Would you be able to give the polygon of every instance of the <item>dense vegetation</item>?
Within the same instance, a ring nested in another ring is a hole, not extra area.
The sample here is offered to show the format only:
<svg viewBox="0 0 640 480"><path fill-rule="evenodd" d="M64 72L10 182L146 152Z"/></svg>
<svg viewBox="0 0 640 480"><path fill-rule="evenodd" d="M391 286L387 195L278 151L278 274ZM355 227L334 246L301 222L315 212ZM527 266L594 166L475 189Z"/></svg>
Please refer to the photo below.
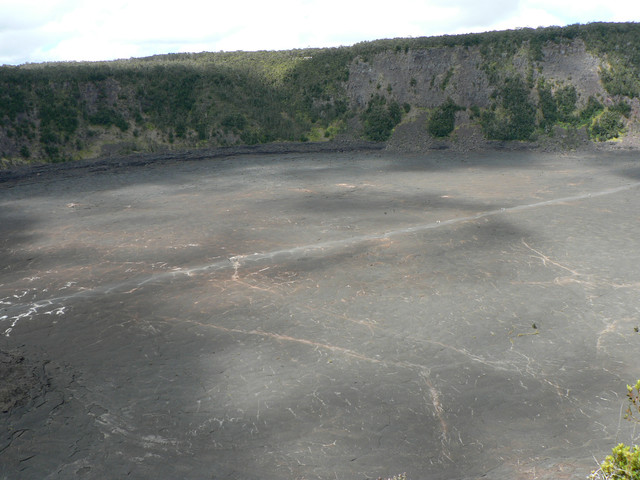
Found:
<svg viewBox="0 0 640 480"><path fill-rule="evenodd" d="M148 138L150 132L160 137L158 143L194 144L210 141L223 145L231 141L249 144L277 140L299 140L307 128L306 118L296 118L296 112L288 103L284 92L261 76L246 72L239 74L229 67L213 65L190 65L180 61L170 62L140 62L86 65L57 64L27 68L5 68L0 73L4 94L0 108L8 135L33 139L37 134L45 155L53 160L81 151L97 134L112 130L115 138Z"/></svg>
<svg viewBox="0 0 640 480"><path fill-rule="evenodd" d="M500 140L527 140L541 134L551 134L555 125L586 129L592 139L599 141L614 138L624 132L631 112L630 100L640 97L640 49L628 47L640 44L640 24L592 24L451 36L383 40L360 43L350 47L272 52L228 52L160 55L147 58L101 62L32 64L0 67L0 157L58 161L106 154L116 145L119 153L156 149L330 139L342 131L376 141L387 141L394 129L414 106L397 97L391 87L379 89L361 106L347 94L350 67L355 59L367 63L381 53L404 55L415 51L446 47L475 49L481 53L482 69L493 89L489 106L457 105L450 99L429 113L426 131L435 137L446 137L454 131L456 110L468 108L488 138ZM593 97L579 103L579 94L572 84L555 84L535 76L536 66L543 58L543 47L551 42L562 44L581 38L589 50L606 61L600 78L610 100ZM453 83L454 67L450 67L443 75L438 87L443 91ZM531 67L526 75L514 68L514 56L524 57Z"/></svg>
<svg viewBox="0 0 640 480"><path fill-rule="evenodd" d="M433 137L447 137L454 131L455 125L455 113L465 109L458 105L449 97L443 104L433 110L430 115L427 122L427 130Z"/></svg>
<svg viewBox="0 0 640 480"><path fill-rule="evenodd" d="M361 115L365 136L370 139L376 141L386 141L391 135L394 128L402 120L402 111L400 105L395 100L387 101L386 97L376 93L369 101L366 109Z"/></svg>

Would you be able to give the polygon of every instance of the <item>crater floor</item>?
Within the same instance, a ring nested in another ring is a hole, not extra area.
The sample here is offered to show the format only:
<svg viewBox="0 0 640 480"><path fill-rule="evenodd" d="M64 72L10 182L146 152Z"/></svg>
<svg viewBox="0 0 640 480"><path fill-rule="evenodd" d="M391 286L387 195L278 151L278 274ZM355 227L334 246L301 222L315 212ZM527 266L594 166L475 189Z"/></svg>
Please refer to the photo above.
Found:
<svg viewBox="0 0 640 480"><path fill-rule="evenodd" d="M386 152L246 156L227 159L164 162L159 165L66 169L0 182L0 367L18 388L4 389L0 417L0 478L108 478L375 479L405 472L410 479L545 479L584 478L617 442L637 443L632 426L620 418L627 385L640 378L640 268L640 164L633 154L559 156L522 151L459 155L443 152L406 156Z"/></svg>

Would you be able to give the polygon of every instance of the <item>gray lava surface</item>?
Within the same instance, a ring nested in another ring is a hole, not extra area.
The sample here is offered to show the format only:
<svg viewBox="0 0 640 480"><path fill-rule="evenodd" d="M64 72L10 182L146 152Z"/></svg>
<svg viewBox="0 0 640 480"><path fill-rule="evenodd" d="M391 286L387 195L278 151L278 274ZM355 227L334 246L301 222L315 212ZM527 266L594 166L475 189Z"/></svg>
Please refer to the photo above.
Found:
<svg viewBox="0 0 640 480"><path fill-rule="evenodd" d="M410 479L583 479L617 442L638 443L638 433L621 416L627 385L640 378L640 164L637 154L585 155L545 155L529 152L501 152L460 155L444 152L410 156L380 152L300 153L173 161L145 165L107 164L26 174L0 182L0 457L0 478L273 479L375 479L405 472Z"/></svg>

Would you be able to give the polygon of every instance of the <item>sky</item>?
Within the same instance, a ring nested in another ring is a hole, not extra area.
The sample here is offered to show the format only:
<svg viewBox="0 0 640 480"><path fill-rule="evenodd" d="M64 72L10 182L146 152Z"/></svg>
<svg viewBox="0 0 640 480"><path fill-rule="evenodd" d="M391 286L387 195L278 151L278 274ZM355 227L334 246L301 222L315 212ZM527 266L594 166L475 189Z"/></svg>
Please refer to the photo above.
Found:
<svg viewBox="0 0 640 480"><path fill-rule="evenodd" d="M560 26L598 21L615 22L640 22L640 0L319 0L59 0L0 0L0 64L16 65L35 62L62 61L108 60L177 52L283 50L298 48L348 46L358 42L386 38L431 36L556 25Z"/></svg>

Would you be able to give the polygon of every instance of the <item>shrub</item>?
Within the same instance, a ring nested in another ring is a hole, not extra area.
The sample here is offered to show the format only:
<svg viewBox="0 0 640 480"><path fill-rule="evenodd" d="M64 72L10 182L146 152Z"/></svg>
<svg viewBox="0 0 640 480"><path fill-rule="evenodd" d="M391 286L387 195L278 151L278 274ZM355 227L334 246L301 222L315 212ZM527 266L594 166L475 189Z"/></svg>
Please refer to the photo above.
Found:
<svg viewBox="0 0 640 480"><path fill-rule="evenodd" d="M636 417L636 412L640 415L640 380L638 380L635 386L627 385L627 396L629 404L625 415L625 419L632 421L640 422L640 417Z"/></svg>
<svg viewBox="0 0 640 480"><path fill-rule="evenodd" d="M75 98L71 95L67 95L62 91L56 92L50 87L37 91L39 103L40 101L38 113L42 127L50 128L55 130L64 134L73 134L78 127L78 112Z"/></svg>
<svg viewBox="0 0 640 480"><path fill-rule="evenodd" d="M617 95L626 96L632 98L640 96L640 81L637 77L637 73L635 69L621 64L617 64L609 68L600 70L602 82L607 92L612 95Z"/></svg>
<svg viewBox="0 0 640 480"><path fill-rule="evenodd" d="M441 138L449 136L453 131L455 127L455 115L457 111L464 110L464 108L459 106L449 97L447 101L438 107L432 112L427 121L427 130L432 136Z"/></svg>
<svg viewBox="0 0 640 480"><path fill-rule="evenodd" d="M372 97L368 103L367 109L361 115L361 119L363 123L364 133L367 138L374 141L386 141L390 137L392 132L395 127L402 120L402 111L400 105L395 101L388 102L384 96L376 94Z"/></svg>
<svg viewBox="0 0 640 480"><path fill-rule="evenodd" d="M185 138L186 132L186 127L184 123L182 122L177 122L175 128L175 134L177 138Z"/></svg>
<svg viewBox="0 0 640 480"><path fill-rule="evenodd" d="M629 118L631 111L631 105L629 105L626 101L622 100L619 101L619 102L609 108L612 111L620 113L620 114L626 118Z"/></svg>
<svg viewBox="0 0 640 480"><path fill-rule="evenodd" d="M619 137L624 130L624 124L622 120L622 116L619 112L607 109L594 118L588 129L588 133L591 138L597 141L607 141Z"/></svg>
<svg viewBox="0 0 640 480"><path fill-rule="evenodd" d="M583 110L580 111L579 116L580 123L585 124L590 124L593 118L600 114L604 110L604 106L594 97L590 96Z"/></svg>
<svg viewBox="0 0 640 480"><path fill-rule="evenodd" d="M621 443L612 449L612 454L607 456L598 469L591 474L590 478L594 480L640 480L640 447L636 446L632 447L628 446L623 443Z"/></svg>
<svg viewBox="0 0 640 480"><path fill-rule="evenodd" d="M114 125L124 132L128 130L129 126L122 114L112 108L104 107L104 106L99 108L95 114L89 117L89 122L94 125L99 125L107 127Z"/></svg>
<svg viewBox="0 0 640 480"><path fill-rule="evenodd" d="M538 86L538 94L539 100L538 104L542 115L542 118L539 125L545 130L549 130L558 120L558 107L551 88L545 83L543 79L540 79Z"/></svg>
<svg viewBox="0 0 640 480"><path fill-rule="evenodd" d="M577 94L575 87L572 85L568 85L557 90L554 95L554 98L557 105L559 120L563 122L572 123L574 122L575 118L573 114L576 108Z"/></svg>
<svg viewBox="0 0 640 480"><path fill-rule="evenodd" d="M593 480L640 480L640 449L637 445L632 447L621 443L612 449L612 454L607 456L598 469L592 472L589 478ZM626 419L640 423L640 418L635 416L636 412L640 413L640 379L634 386L627 385L627 395L629 403L625 417Z"/></svg>
<svg viewBox="0 0 640 480"><path fill-rule="evenodd" d="M16 119L17 115L26 111L28 107L25 93L22 91L12 91L8 89L7 89L0 94L0 119L6 115L12 121Z"/></svg>
<svg viewBox="0 0 640 480"><path fill-rule="evenodd" d="M231 129L243 130L247 124L247 118L242 114L229 114L222 119L221 124L224 127Z"/></svg>
<svg viewBox="0 0 640 480"><path fill-rule="evenodd" d="M538 83L538 91L539 101L538 105L541 115L539 126L543 129L548 132L552 126L558 123L564 123L572 125L576 125L581 122L581 118L580 114L576 114L576 106L578 97L576 89L573 85L569 85L558 88L554 92L549 85L547 85L543 78ZM589 116L587 121L591 120L591 116ZM596 100L590 97L590 100Z"/></svg>
<svg viewBox="0 0 640 480"><path fill-rule="evenodd" d="M444 77L440 86L440 89L444 91L447 87L449 85L450 81L453 76L454 72L454 67L450 67L446 73Z"/></svg>
<svg viewBox="0 0 640 480"><path fill-rule="evenodd" d="M497 100L492 109L483 113L480 124L488 138L496 140L529 140L535 131L536 125L536 110L529 98L529 89L520 76L514 76L506 79L501 87L496 90L493 95Z"/></svg>

